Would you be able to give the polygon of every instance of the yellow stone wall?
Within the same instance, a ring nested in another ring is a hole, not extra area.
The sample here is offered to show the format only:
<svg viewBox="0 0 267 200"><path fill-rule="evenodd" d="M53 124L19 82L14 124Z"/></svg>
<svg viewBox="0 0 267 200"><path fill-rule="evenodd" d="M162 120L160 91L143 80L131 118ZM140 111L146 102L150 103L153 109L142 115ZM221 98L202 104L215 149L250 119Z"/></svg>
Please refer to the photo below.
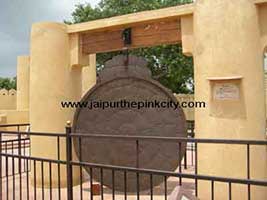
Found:
<svg viewBox="0 0 267 200"><path fill-rule="evenodd" d="M29 87L30 69L30 57L28 56L19 56L17 59L17 110L28 110L29 108Z"/></svg>
<svg viewBox="0 0 267 200"><path fill-rule="evenodd" d="M0 125L2 125L7 124L6 115L7 114L1 113L0 114ZM0 128L0 131L5 131L8 129L4 128Z"/></svg>
<svg viewBox="0 0 267 200"><path fill-rule="evenodd" d="M177 99L178 102L194 102L194 95L186 94L174 94ZM195 109L193 108L182 108L184 112L186 119L187 120L193 121L195 117L194 116Z"/></svg>
<svg viewBox="0 0 267 200"><path fill-rule="evenodd" d="M17 94L15 90L9 90L9 91L5 89L1 89L0 92L0 110L15 110L16 108L17 98Z"/></svg>
<svg viewBox="0 0 267 200"><path fill-rule="evenodd" d="M126 24L141 23L145 19L149 21L158 18L164 18L181 16L181 28L183 48L184 53L194 57L195 83L195 100L206 102L208 106L204 109L185 110L186 118L191 120L195 118L196 124L196 138L249 139L266 140L265 133L266 122L264 84L262 54L267 44L267 4L256 6L253 1L243 0L217 0L209 1L199 0L195 4L156 11L151 11L128 15L123 17L116 17L117 20L104 19L97 22L91 22L69 26L61 23L37 23L32 26L31 39L29 100L30 123L34 132L65 132L66 121L73 119L75 109L61 109L60 101L79 101L82 95L95 84L96 78L95 65L93 56L81 55L79 32L98 29L120 26ZM227 145L205 145L198 146L199 153L198 168L200 174L242 178L246 178L246 147ZM266 148L256 148L252 146L251 151L251 178L262 179L267 177L267 163ZM56 140L52 138L44 138L32 137L32 156L57 159ZM218 82L228 82L238 85L240 92L240 100L228 101L218 101L213 99L214 84ZM219 200L228 198L228 188L223 184L215 183L215 197ZM199 199L208 199L210 195L210 183L199 181ZM235 185L232 189L233 193L233 199L246 199L246 192L247 188ZM267 191L261 188L252 187L252 199L267 199ZM0 116L0 120L11 122L19 116L17 112L2 112ZM61 140L60 157L65 160L65 141ZM62 167L62 186L66 185L65 167ZM53 184L57 184L56 167L53 171ZM178 95L178 99L187 101L194 98ZM74 170L74 182L77 183L79 175L77 170ZM41 177L37 173L37 185L40 185ZM21 117L27 119L27 112L22 112ZM46 165L44 174L49 174ZM25 95L21 101L27 102ZM48 183L47 175L44 181ZM22 107L27 108L26 104Z"/></svg>
<svg viewBox="0 0 267 200"><path fill-rule="evenodd" d="M196 109L195 115L196 127L196 138L245 139L266 140L265 131L265 103L263 69L263 52L260 34L260 27L257 8L252 1L242 0L219 0L205 1L201 0L196 2L196 9L194 13L194 49L195 99L209 103L206 109ZM241 178L247 178L246 157L246 146L234 145L212 145L204 144L198 146L198 173L208 175ZM251 146L251 178L258 179L267 179L267 151L266 147L259 147ZM236 100L216 100L213 96L213 86L220 81L226 83L235 83L239 86L240 97ZM215 183L215 197L219 200L228 199L228 189L227 184ZM232 199L247 199L247 187L237 185L233 185L232 192ZM210 197L210 183L203 181L199 181L199 195L200 199L206 199ZM267 188L252 187L251 199L267 199Z"/></svg>
<svg viewBox="0 0 267 200"><path fill-rule="evenodd" d="M96 84L96 55L94 54L90 55L89 56L89 65L85 67L83 67L82 72L82 96L91 88Z"/></svg>
<svg viewBox="0 0 267 200"><path fill-rule="evenodd" d="M264 4L261 4L258 8L259 23L260 27L260 33L262 45L262 53L265 48L266 50L267 44L267 3Z"/></svg>
<svg viewBox="0 0 267 200"><path fill-rule="evenodd" d="M0 124L16 124L29 123L29 83L29 56L19 56L18 58L17 69L17 91L13 89L8 91L4 89L0 90ZM13 128L5 128L5 130L16 130Z"/></svg>
<svg viewBox="0 0 267 200"><path fill-rule="evenodd" d="M30 117L31 131L35 132L64 133L67 120L72 121L75 109L64 109L60 106L62 101L79 101L81 97L82 87L81 77L82 71L81 67L77 66L73 67L70 64L70 43L69 36L67 32L67 27L65 24L57 23L37 23L32 26L31 37L30 73ZM31 137L31 155L35 157L58 159L57 144L57 139L53 137L49 137L40 139L40 137ZM60 159L66 159L66 153L65 140L63 137L60 141ZM62 187L66 186L66 170L65 166L61 166L61 183ZM49 184L49 170L48 165L45 165L44 180L45 184ZM57 185L57 167L53 165L53 185ZM74 169L74 184L78 183L79 178L78 171ZM38 164L37 186L41 184L40 167Z"/></svg>
<svg viewBox="0 0 267 200"><path fill-rule="evenodd" d="M265 83L265 100L266 114L266 122L267 120L267 74L266 71L264 77L266 78L264 79ZM267 126L266 129L267 131Z"/></svg>
<svg viewBox="0 0 267 200"><path fill-rule="evenodd" d="M8 110L7 110L0 110L0 124L22 124L29 123L29 112L27 111ZM12 131L16 131L17 130L16 127L14 128L8 128L4 130ZM25 127L22 129L25 130Z"/></svg>

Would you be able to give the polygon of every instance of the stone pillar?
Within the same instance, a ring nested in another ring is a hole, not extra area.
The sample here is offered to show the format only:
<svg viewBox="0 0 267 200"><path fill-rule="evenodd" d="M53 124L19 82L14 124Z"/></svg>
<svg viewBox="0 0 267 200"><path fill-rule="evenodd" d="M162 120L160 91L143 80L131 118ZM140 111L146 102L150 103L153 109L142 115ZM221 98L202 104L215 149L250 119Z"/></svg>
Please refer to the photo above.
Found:
<svg viewBox="0 0 267 200"><path fill-rule="evenodd" d="M70 52L69 37L67 33L67 27L65 24L57 23L37 23L32 26L31 37L30 88L30 115L31 131L36 132L64 133L66 122L73 119L75 109L67 108L62 108L61 103L63 101L79 101L81 94L81 68L79 67L72 68L70 65ZM57 139L53 137L31 137L31 155L34 157L39 157L53 159L58 159L57 143ZM66 156L65 137L60 140L59 156L61 160L65 160ZM57 186L58 182L57 178L58 174L57 166L53 165L53 170L52 178L53 186ZM62 187L66 186L66 170L64 166L61 166L61 185ZM47 162L44 167L45 185L49 185L49 170ZM38 165L37 172L37 185L41 185L41 174L40 165ZM78 183L78 170L74 169L74 184Z"/></svg>
<svg viewBox="0 0 267 200"><path fill-rule="evenodd" d="M266 113L266 122L267 120L267 72L264 72L265 82L265 99ZM267 128L266 126L266 130L267 132Z"/></svg>
<svg viewBox="0 0 267 200"><path fill-rule="evenodd" d="M28 56L19 56L17 59L17 110L28 110L29 108L29 91L30 67L29 69L30 63L30 57Z"/></svg>
<svg viewBox="0 0 267 200"><path fill-rule="evenodd" d="M83 67L82 72L82 95L83 95L89 90L96 84L96 56L95 54L91 54L90 56L89 54L89 66Z"/></svg>
<svg viewBox="0 0 267 200"><path fill-rule="evenodd" d="M253 1L243 0L216 0L208 1L200 0L196 2L196 9L194 15L194 39L195 91L195 101L206 101L208 106L204 109L196 109L195 115L196 125L196 138L246 139L265 140L265 113L264 90L263 65L262 52L259 27L256 8ZM246 145L214 145L204 144L199 146L198 150L198 173L208 175L241 178L247 178L246 157ZM252 179L267 179L267 154L266 147L261 147L251 146L250 175ZM224 100L214 98L213 90L216 83L226 83L238 88L238 92L228 99ZM198 181L199 199L210 199L211 195L211 183L207 181ZM247 199L247 186L232 184L232 199ZM222 199L228 199L228 185L224 183L219 183L215 182L215 198L219 200ZM267 193L266 188L251 186L251 199L267 199Z"/></svg>

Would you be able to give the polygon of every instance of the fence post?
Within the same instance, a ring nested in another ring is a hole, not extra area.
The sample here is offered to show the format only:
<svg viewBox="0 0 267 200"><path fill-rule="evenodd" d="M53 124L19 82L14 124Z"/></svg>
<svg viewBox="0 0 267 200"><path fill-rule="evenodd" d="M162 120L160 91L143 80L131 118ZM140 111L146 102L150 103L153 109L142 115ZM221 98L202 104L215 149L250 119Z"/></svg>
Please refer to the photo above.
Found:
<svg viewBox="0 0 267 200"><path fill-rule="evenodd" d="M187 169L187 142L186 144L185 152L184 159L184 168Z"/></svg>
<svg viewBox="0 0 267 200"><path fill-rule="evenodd" d="M73 200L73 182L72 167L72 163L71 165L72 159L72 138L70 134L71 134L71 123L69 120L66 125L66 161L67 179L67 199L69 200Z"/></svg>
<svg viewBox="0 0 267 200"><path fill-rule="evenodd" d="M18 125L17 127L17 131L18 135L17 133L18 145L18 154L19 156L18 160L18 164L19 180L19 189L20 199L22 199L22 163L21 154L22 156L21 149L21 138L22 140L20 130L20 125Z"/></svg>

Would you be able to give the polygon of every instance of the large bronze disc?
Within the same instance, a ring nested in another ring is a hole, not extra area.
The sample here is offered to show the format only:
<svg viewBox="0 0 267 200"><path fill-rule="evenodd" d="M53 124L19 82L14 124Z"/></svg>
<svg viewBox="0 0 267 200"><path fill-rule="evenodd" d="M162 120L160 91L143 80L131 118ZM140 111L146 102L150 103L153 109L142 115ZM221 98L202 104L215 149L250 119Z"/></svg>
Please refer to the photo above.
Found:
<svg viewBox="0 0 267 200"><path fill-rule="evenodd" d="M186 137L185 122L184 114L181 108L176 109L170 108L143 108L141 109L116 107L116 108L97 109L81 108L77 109L74 120L74 132L77 133L132 136L152 136L175 137ZM170 101L177 102L176 98L165 88L156 81L152 80L150 76L150 72L145 66L144 60L136 57L131 57L127 67L123 66L124 60L124 56L119 56L106 63L105 69L100 75L98 83L83 97L82 102L101 102L99 101L117 102L124 100L131 102L157 101ZM82 154L81 160L85 162L120 166L133 167L137 167L136 150L136 141L106 139L86 138L82 138L81 146L79 146L78 138L74 140L74 144L77 155L80 157L80 149ZM177 169L179 162L184 154L185 150L185 142L181 146L181 151L179 154L179 147L178 143L169 143L158 141L144 141L139 141L139 168L173 171ZM123 171L115 171L114 189L120 191L124 191L124 175ZM127 175L127 192L135 192L137 189L136 173L129 172ZM150 188L150 175L140 174L139 178L140 190L145 190ZM112 174L111 170L104 170L103 179L105 185L112 188ZM93 179L100 182L100 170L94 168L93 173ZM156 176L153 179L153 186L159 185L165 178ZM85 168L88 172L90 168Z"/></svg>

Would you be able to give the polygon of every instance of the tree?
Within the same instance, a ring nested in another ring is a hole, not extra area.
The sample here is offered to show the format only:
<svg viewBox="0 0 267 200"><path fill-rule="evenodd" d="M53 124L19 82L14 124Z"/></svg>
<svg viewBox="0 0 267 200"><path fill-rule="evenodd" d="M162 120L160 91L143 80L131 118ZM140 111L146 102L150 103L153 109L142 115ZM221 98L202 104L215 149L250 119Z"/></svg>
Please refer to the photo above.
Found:
<svg viewBox="0 0 267 200"><path fill-rule="evenodd" d="M4 89L8 90L12 89L16 89L16 77L14 78L1 78L0 76L0 89Z"/></svg>
<svg viewBox="0 0 267 200"><path fill-rule="evenodd" d="M134 49L129 51L130 54L141 56L145 57L148 61L148 65L152 72L152 75L165 86L176 93L193 93L194 86L193 79L193 61L191 57L187 57L182 54L182 49L181 44L174 44L172 45L163 45L155 47ZM78 4L72 14L72 21L67 23L77 23L110 17L147 10L152 10L167 7L189 3L193 0L103 0L94 8L89 5L91 4ZM123 53L119 50L118 52L102 53L97 54L97 69L100 70L103 68L103 64L114 56Z"/></svg>

